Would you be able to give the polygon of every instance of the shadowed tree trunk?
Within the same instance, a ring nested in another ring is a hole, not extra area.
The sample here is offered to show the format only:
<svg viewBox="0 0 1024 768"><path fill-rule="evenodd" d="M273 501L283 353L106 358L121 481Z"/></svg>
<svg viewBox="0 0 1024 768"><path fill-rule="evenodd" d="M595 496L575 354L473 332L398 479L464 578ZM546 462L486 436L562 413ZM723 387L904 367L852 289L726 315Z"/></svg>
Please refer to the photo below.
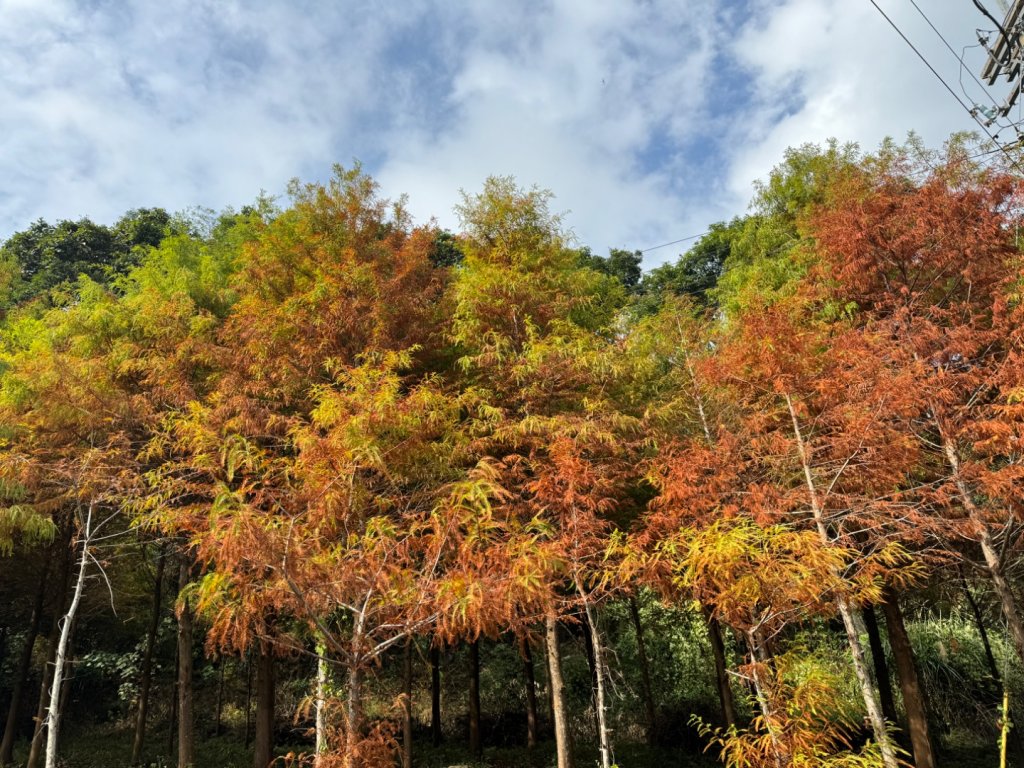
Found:
<svg viewBox="0 0 1024 768"><path fill-rule="evenodd" d="M636 598L631 596L629 602L630 613L636 640L641 677L641 692L646 718L646 739L648 744L654 744L656 737L656 716L650 674L650 670L645 638Z"/></svg>
<svg viewBox="0 0 1024 768"><path fill-rule="evenodd" d="M178 669L177 681L178 737L178 768L190 768L194 763L193 669L193 619L192 608L187 599L182 599L180 594L190 581L190 566L184 557L179 566L179 597L177 631Z"/></svg>
<svg viewBox="0 0 1024 768"><path fill-rule="evenodd" d="M555 733L557 768L574 768L571 734L569 729L568 714L566 707L558 634L558 626L555 614L552 610L546 615L545 626L545 636L548 660L552 707L552 713Z"/></svg>
<svg viewBox="0 0 1024 768"><path fill-rule="evenodd" d="M273 758L273 741L275 714L275 668L273 650L269 642L264 640L259 643L256 674L256 700L253 768L267 768Z"/></svg>
<svg viewBox="0 0 1024 768"><path fill-rule="evenodd" d="M430 648L431 682L431 730L432 742L435 747L440 745L442 740L441 713L441 683L440 660L440 649L433 643Z"/></svg>
<svg viewBox="0 0 1024 768"><path fill-rule="evenodd" d="M162 607L162 587L165 562L165 548L161 545L157 559L154 585L152 609L140 674L140 685L131 758L131 765L140 765L144 742L152 674L152 664L157 632L159 625Z"/></svg>
<svg viewBox="0 0 1024 768"><path fill-rule="evenodd" d="M736 713L734 699L729 678L724 643L719 622L711 615L710 611L705 610L705 620L712 649L715 668L716 683L719 695L723 718L727 726L734 726L736 722Z"/></svg>
<svg viewBox="0 0 1024 768"><path fill-rule="evenodd" d="M479 759L482 753L482 744L480 726L481 711L480 706L480 677L479 640L474 640L469 646L468 652L469 664L469 684L468 688L469 702L469 742L470 752L475 758Z"/></svg>
<svg viewBox="0 0 1024 768"><path fill-rule="evenodd" d="M876 616L873 606L868 605L861 610L868 637L883 714L887 721L895 724L899 723L893 695L888 666L883 647Z"/></svg>
<svg viewBox="0 0 1024 768"><path fill-rule="evenodd" d="M0 742L0 766L6 766L13 763L13 748L18 726L18 717L21 707L21 703L31 667L32 653L39 630L47 587L51 558L47 558L44 564L34 602L25 641L18 659L3 736Z"/></svg>
<svg viewBox="0 0 1024 768"><path fill-rule="evenodd" d="M996 660L994 656L982 614L976 601L965 578L961 574L961 580L962 586L976 624L984 649L990 673L994 681L1000 686L1002 685L1001 677Z"/></svg>
<svg viewBox="0 0 1024 768"><path fill-rule="evenodd" d="M532 752L537 742L537 707L535 674L532 654L529 642L526 637L520 637L520 651L524 666L524 673L526 689L527 742L527 748Z"/></svg>
<svg viewBox="0 0 1024 768"><path fill-rule="evenodd" d="M882 607L894 660L901 689L914 758L915 768L935 768L935 757L928 726L925 693L920 683L913 652L897 597L890 588L886 593Z"/></svg>

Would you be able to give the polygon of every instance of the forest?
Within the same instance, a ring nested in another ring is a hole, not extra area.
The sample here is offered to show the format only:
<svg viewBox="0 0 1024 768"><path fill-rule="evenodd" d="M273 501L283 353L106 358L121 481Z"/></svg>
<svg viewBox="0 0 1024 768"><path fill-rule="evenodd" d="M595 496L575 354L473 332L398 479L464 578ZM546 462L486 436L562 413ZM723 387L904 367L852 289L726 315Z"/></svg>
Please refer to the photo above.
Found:
<svg viewBox="0 0 1024 768"><path fill-rule="evenodd" d="M724 766L740 768L1024 766L1024 703L1024 253L1024 178L1014 162L962 135L933 150L913 137L868 151L836 142L793 148L756 188L747 214L713 225L679 258L644 272L639 250L598 255L576 241L550 192L496 176L461 197L458 233L412 221L403 198L388 199L357 163L322 183L292 182L287 197L220 212L135 208L113 224L40 220L4 241L0 261L0 766L137 766L373 768L377 766Z"/></svg>

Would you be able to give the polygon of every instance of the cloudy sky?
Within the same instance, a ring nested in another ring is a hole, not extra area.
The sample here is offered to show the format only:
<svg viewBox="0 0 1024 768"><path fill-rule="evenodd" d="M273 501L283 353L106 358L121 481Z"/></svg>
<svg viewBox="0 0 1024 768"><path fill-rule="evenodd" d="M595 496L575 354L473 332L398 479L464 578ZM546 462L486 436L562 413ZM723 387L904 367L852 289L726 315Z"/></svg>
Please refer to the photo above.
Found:
<svg viewBox="0 0 1024 768"><path fill-rule="evenodd" d="M603 254L610 246L643 249L703 231L709 223L744 212L754 181L779 161L785 147L837 137L871 148L887 135L901 138L914 129L931 145L976 124L867 0L253 0L0 0L0 239L36 220L87 217L108 224L133 206L238 208L263 191L280 195L290 178L326 180L333 164L360 160L390 198L407 192L414 215L454 228L459 190L477 191L488 174L514 175L521 184L550 188L580 242ZM959 94L962 75L969 103L992 103L971 77L984 61L980 47L966 50L966 72L908 0L876 0ZM968 0L915 0L956 51L976 44L975 28L993 27ZM686 244L648 252L648 266L673 258ZM1000 18L998 0L982 0Z"/></svg>

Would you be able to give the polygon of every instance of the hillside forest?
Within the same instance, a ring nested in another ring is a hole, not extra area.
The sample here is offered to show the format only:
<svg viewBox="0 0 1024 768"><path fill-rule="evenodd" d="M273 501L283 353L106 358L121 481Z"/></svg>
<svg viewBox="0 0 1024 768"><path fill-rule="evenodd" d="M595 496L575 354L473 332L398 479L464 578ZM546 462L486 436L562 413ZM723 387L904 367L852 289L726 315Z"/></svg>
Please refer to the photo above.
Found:
<svg viewBox="0 0 1024 768"><path fill-rule="evenodd" d="M337 168L327 183L292 183L287 196L221 212L135 208L113 224L40 220L3 242L0 259L0 766L376 767L381 766L728 766L732 768L924 768L1021 764L1024 715L1024 304L1021 239L1024 179L1012 161L961 135L932 150L913 137L869 151L835 142L792 149L756 188L747 214L713 225L678 258L643 272L639 250L597 254L574 239L549 192L495 176L461 198L458 232L413 222L402 198L388 200L361 167Z"/></svg>

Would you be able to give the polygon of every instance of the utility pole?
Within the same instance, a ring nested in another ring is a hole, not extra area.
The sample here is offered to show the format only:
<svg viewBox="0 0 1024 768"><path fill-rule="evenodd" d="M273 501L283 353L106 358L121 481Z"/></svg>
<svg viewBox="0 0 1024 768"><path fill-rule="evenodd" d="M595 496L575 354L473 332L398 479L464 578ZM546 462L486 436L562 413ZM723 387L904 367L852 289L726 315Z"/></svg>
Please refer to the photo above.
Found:
<svg viewBox="0 0 1024 768"><path fill-rule="evenodd" d="M1001 108L976 106L975 111L986 119L986 127L993 125L996 121L1007 116L1020 98L1024 82L1022 75L1024 57L1024 0L998 3L1004 13L1002 22L986 8L982 0L974 0L975 5L996 28L995 39L979 32L979 41L985 48L988 54L981 76L992 87L1002 77L1011 88Z"/></svg>

